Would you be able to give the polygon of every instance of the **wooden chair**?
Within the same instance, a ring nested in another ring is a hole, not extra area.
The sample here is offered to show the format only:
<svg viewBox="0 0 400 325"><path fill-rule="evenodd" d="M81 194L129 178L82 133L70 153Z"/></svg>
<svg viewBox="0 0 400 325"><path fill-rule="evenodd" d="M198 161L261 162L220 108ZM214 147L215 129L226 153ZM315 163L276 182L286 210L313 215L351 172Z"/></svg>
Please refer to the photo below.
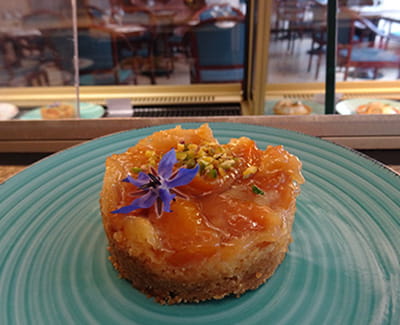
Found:
<svg viewBox="0 0 400 325"><path fill-rule="evenodd" d="M53 53L48 50L50 49L48 33L60 28L63 29L68 28L72 29L72 22L61 15L59 13L48 10L38 10L30 13L22 17L22 24L24 28L31 29L35 29L39 30L41 34L37 36L33 36L21 43L20 50L31 54L31 57L41 61L42 63L54 60Z"/></svg>
<svg viewBox="0 0 400 325"><path fill-rule="evenodd" d="M373 79L376 79L378 75L378 70L382 68L393 67L400 69L400 55L384 48L385 40L388 36L381 31L377 27L372 21L353 12L348 10L342 10L338 20L338 66L344 68L344 75L343 80L347 80L350 68L360 69L358 68L372 69L373 73ZM356 26L363 26L363 34L360 36L356 35Z"/></svg>
<svg viewBox="0 0 400 325"><path fill-rule="evenodd" d="M317 57L316 67L315 74L315 79L318 80L322 59L325 55L326 51L327 39L327 35L326 18L327 10L326 5L323 5L318 2L314 0L310 3L310 11L312 15L312 19L309 23L309 28L311 40L311 48L307 52L309 56L309 59L307 71L310 72L311 70L313 57Z"/></svg>
<svg viewBox="0 0 400 325"><path fill-rule="evenodd" d="M218 18L208 19L201 22L190 30L188 36L190 52L190 70L192 83L213 83L242 82L244 75L244 62L246 47L246 38L244 17L220 17Z"/></svg>
<svg viewBox="0 0 400 325"><path fill-rule="evenodd" d="M31 64L26 64L22 61L18 61L18 64L15 64L6 57L10 54L0 51L0 87L29 86L33 86L33 80L39 75L37 74L45 71L41 69L41 65L40 62L31 62ZM43 85L47 81L48 86L48 79L41 79L44 81L39 85ZM0 49L5 44L0 41Z"/></svg>
<svg viewBox="0 0 400 325"><path fill-rule="evenodd" d="M124 13L121 21L122 25L135 25L143 27L146 31L138 35L132 35L127 37L127 42L124 42L125 46L129 45L128 52L132 50L134 52L130 55L135 58L136 62L139 62L140 69L142 74L146 74L150 79L151 84L156 84L156 73L155 50L156 19L156 17L150 9L140 6L123 6ZM128 56L124 48L124 44L119 44L123 56Z"/></svg>
<svg viewBox="0 0 400 325"><path fill-rule="evenodd" d="M49 79L47 71L43 69L39 69L35 71L33 71L26 76L26 81L28 86L49 86Z"/></svg>
<svg viewBox="0 0 400 325"><path fill-rule="evenodd" d="M326 55L327 35L326 28L321 28L320 30L316 30L312 32L311 38L312 42L311 43L311 49L307 52L309 56L309 60L308 64L307 71L310 72L312 67L312 61L314 56L318 57L317 58L315 72L315 79L317 80L319 77L320 67L322 62L322 58Z"/></svg>
<svg viewBox="0 0 400 325"><path fill-rule="evenodd" d="M105 20L106 12L100 8L96 6L92 5L87 5L83 7L85 12L89 18L91 23L91 25L103 25L107 22ZM111 17L111 13L110 11L110 15Z"/></svg>
<svg viewBox="0 0 400 325"><path fill-rule="evenodd" d="M296 39L301 38L308 27L306 20L306 15L309 5L308 1L302 0L277 0L275 3L276 18L275 25L275 30L277 38L281 40L287 40L287 51L293 54Z"/></svg>
<svg viewBox="0 0 400 325"><path fill-rule="evenodd" d="M52 60L53 57L48 49L46 38L43 31L39 28L48 23L55 22L60 16L50 11L39 11L21 17L21 26L25 28L25 33L7 34L2 36L0 40L0 63L1 69L0 73L2 76L0 84L5 85L31 86L35 79L39 74L43 74L42 65L47 62ZM47 79L41 78L40 85L47 83Z"/></svg>

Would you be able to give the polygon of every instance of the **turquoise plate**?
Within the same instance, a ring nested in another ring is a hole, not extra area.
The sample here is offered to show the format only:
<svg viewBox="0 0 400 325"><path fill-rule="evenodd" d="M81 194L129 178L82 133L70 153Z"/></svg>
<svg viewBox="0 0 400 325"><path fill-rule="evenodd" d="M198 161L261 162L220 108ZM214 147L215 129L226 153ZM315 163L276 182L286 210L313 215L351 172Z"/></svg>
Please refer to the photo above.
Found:
<svg viewBox="0 0 400 325"><path fill-rule="evenodd" d="M162 306L135 290L127 281L120 279L107 258L107 242L103 231L98 201L102 183L105 158L113 153L120 153L155 131L172 127L167 125L128 131L100 138L58 153L35 164L0 185L0 324L192 324L318 324L398 324L400 317L400 177L380 164L345 148L310 136L284 130L251 125L212 122L211 127L222 144L239 134L253 138L262 149L269 144L281 144L303 161L305 181L299 198L292 243L286 258L271 279L258 289L247 293L239 298L229 297L222 300L203 303ZM191 123L182 125L186 128L199 126Z"/></svg>
<svg viewBox="0 0 400 325"><path fill-rule="evenodd" d="M85 119L99 118L103 116L105 110L104 109L101 105L98 105L91 103L80 102L80 118ZM19 119L24 120L40 120L42 119L40 111L40 107L28 111L22 114L19 118Z"/></svg>

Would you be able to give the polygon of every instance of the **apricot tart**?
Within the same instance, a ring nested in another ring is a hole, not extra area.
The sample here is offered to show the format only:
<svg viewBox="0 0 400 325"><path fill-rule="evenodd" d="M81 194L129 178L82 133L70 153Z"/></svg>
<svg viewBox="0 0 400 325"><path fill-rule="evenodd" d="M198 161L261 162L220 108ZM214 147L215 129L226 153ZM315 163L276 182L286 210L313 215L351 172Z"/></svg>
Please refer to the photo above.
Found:
<svg viewBox="0 0 400 325"><path fill-rule="evenodd" d="M40 111L42 119L65 119L72 118L76 117L76 114L74 106L70 104L64 103L53 103L53 104L46 106L40 108Z"/></svg>
<svg viewBox="0 0 400 325"><path fill-rule="evenodd" d="M141 140L123 154L115 154L107 158L103 185L100 201L104 228L109 242L110 260L122 277L130 281L134 287L162 303L198 302L210 299L219 299L231 294L239 296L248 290L257 288L271 276L284 258L291 240L291 232L296 206L296 198L304 181L301 171L301 162L281 146L268 146L265 151L258 148L253 140L245 137L230 140L228 144L218 144L209 126L205 124L197 129L183 129L179 126L173 129L157 132Z"/></svg>
<svg viewBox="0 0 400 325"><path fill-rule="evenodd" d="M312 108L309 106L305 104L300 101L294 101L285 99L285 100L278 101L274 106L273 108L274 114L279 115L307 115L312 113Z"/></svg>

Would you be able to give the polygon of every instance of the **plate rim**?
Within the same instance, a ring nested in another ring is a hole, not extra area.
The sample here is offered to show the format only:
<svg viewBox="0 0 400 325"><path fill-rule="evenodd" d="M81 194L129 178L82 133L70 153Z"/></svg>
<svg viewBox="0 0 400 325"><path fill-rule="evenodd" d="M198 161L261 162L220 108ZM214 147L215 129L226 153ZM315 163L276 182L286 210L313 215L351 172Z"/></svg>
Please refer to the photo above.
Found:
<svg viewBox="0 0 400 325"><path fill-rule="evenodd" d="M46 157L39 161L38 163L46 160L52 157L63 153L64 152L69 151L76 147L82 147L84 144L92 142L97 142L106 137L109 137L123 133L128 133L139 130L153 132L164 129L170 128L181 124L183 128L187 127L191 128L203 124L200 122L192 122L190 123L184 123L162 124L155 126L148 126L141 128L114 132L100 137L96 137L95 139L86 141L82 143L69 148L65 149L54 154ZM222 122L217 122L213 123L209 123L212 129L214 124L223 125L229 124L237 127L238 124L252 127L253 132L257 129L262 129L266 128L270 130L275 130L279 132L289 133L296 134L300 134L307 137L312 139L306 145L312 146L314 143L314 141L320 142L322 139L321 146L322 142L327 143L336 147L340 147L343 152L348 153L355 153L358 158L363 156L364 154L360 155L357 151L355 152L346 147L331 142L327 140L323 139L310 135L305 134L300 132L266 126L262 126L253 124L242 123ZM374 159L367 156L367 160L375 163ZM388 168L384 168L397 176L399 176ZM140 141L137 138L131 145L135 145L136 141ZM273 135L275 134L268 133L268 136ZM146 132L148 136L151 133ZM235 131L231 130L231 134ZM376 165L381 165L377 160L378 164ZM400 184L400 183L395 183L395 185ZM380 172L379 175L383 175ZM0 216L0 220L2 219ZM355 158L354 156L351 157ZM1 190L1 184L0 187Z"/></svg>
<svg viewBox="0 0 400 325"><path fill-rule="evenodd" d="M11 111L12 114L9 114L5 119L1 119L0 117L0 120L10 120L17 116L18 115L20 111L17 105L11 103L5 102L0 102L0 106L6 106L9 112ZM1 107L1 109L4 109L4 107Z"/></svg>
<svg viewBox="0 0 400 325"><path fill-rule="evenodd" d="M340 110L342 106L347 105L344 103L352 103L357 101L361 101L361 104L367 103L375 101L379 101L391 104L395 107L400 109L400 101L392 100L393 99L373 98L364 97L362 98L352 98L339 101L335 106L335 111L341 115L357 115L355 112L356 107L354 107L350 105L351 109L349 109L350 113L341 112ZM339 106L339 111L338 109Z"/></svg>
<svg viewBox="0 0 400 325"><path fill-rule="evenodd" d="M39 111L41 107L39 106L30 109L22 113L17 119L22 120L44 120L40 117L30 117L26 118L26 115L28 115L32 113L33 112ZM91 119L98 118L104 115L105 110L103 106L102 105L90 102L80 102L80 106L82 104L90 104L87 106L92 106L97 108L98 110L102 112L102 114L98 116L87 118L89 117L79 117L82 119ZM80 109L85 109L84 107Z"/></svg>

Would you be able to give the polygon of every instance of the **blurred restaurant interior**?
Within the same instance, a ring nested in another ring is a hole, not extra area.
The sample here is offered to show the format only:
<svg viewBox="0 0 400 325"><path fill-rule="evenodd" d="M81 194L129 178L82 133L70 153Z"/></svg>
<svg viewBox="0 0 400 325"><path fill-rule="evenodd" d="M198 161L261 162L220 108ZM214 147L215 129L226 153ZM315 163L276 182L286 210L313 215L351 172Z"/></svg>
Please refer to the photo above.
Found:
<svg viewBox="0 0 400 325"><path fill-rule="evenodd" d="M45 155L102 135L127 129L166 123L192 121L238 121L285 128L318 136L359 150L399 152L400 146L400 3L396 0L340 0L336 2L324 0L22 0L0 2L0 151L4 160L9 153L20 154Z"/></svg>
<svg viewBox="0 0 400 325"><path fill-rule="evenodd" d="M240 325L281 324L400 325L400 0L0 0L0 325L140 324L145 325Z"/></svg>

